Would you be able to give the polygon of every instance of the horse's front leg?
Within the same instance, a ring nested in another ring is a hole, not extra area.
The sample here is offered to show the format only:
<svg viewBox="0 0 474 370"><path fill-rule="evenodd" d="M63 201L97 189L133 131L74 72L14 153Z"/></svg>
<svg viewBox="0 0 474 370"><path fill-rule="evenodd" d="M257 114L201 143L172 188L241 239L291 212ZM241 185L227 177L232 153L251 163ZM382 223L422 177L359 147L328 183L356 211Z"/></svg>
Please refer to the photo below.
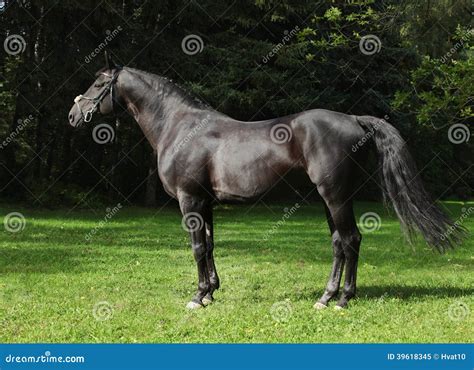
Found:
<svg viewBox="0 0 474 370"><path fill-rule="evenodd" d="M185 229L189 232L190 236L192 249L197 266L198 272L198 289L193 299L185 306L189 309L194 309L201 308L203 304L202 300L210 290L210 286L209 271L207 263L207 254L206 237L204 217L203 215L205 210L205 201L188 195L184 195L179 198L179 200L181 211L183 215L182 224Z"/></svg>
<svg viewBox="0 0 474 370"><path fill-rule="evenodd" d="M207 263L209 274L210 285L210 289L202 301L204 305L208 305L214 300L213 296L213 292L219 288L220 284L214 260L213 252L214 248L214 239L213 220L213 216L212 207L210 204L204 216L205 220L206 233L207 255Z"/></svg>

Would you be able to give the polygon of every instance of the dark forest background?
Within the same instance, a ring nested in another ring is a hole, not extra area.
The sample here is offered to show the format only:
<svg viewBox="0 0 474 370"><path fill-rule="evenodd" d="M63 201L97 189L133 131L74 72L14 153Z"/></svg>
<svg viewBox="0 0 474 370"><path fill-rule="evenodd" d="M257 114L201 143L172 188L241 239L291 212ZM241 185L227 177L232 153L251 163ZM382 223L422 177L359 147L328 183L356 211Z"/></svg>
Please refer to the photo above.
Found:
<svg viewBox="0 0 474 370"><path fill-rule="evenodd" d="M94 79L94 73L104 65L103 45L108 36L107 47L117 63L167 76L218 110L241 120L260 120L313 108L323 108L353 114L386 117L403 133L429 190L438 198L466 199L472 197L472 140L456 144L448 139L448 129L457 123L472 128L474 71L472 20L474 10L470 0L404 1L228 0L210 1L159 0L151 1L125 0L82 1L0 0L1 42L12 34L24 38L24 50L14 56L0 49L0 142L10 138L0 151L0 198L7 201L25 201L38 206L70 205L84 207L116 202L152 205L166 199L157 177L153 152L134 121L125 115L121 116L114 142L101 145L91 139L92 128L100 122L116 126L114 118L95 117L86 129L75 130L68 125L67 114L76 95L84 92ZM204 44L202 51L194 55L184 53L181 46L183 38L191 34L200 36ZM368 56L360 51L359 42L364 35L376 35L381 41L380 51ZM369 181L358 194L362 199L377 199L381 196L375 181ZM283 181L268 196L274 198L295 197L294 191ZM293 185L298 192L306 192L311 185L299 177ZM373 169L375 163L367 163L367 169ZM100 55L92 55L97 48Z"/></svg>

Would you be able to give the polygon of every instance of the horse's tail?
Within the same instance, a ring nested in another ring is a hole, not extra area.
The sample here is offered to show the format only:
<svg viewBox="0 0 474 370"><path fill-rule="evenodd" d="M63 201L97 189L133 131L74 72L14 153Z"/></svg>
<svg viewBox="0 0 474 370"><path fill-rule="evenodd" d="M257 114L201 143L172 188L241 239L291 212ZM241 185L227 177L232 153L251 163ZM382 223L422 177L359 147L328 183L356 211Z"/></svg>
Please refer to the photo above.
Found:
<svg viewBox="0 0 474 370"><path fill-rule="evenodd" d="M460 243L465 235L465 228L452 222L442 210L438 208L424 188L414 161L409 152L404 141L397 129L384 120L368 116L360 116L356 118L362 127L368 130L367 134L373 137L378 155L385 201L390 200L401 223L403 230L410 241L413 237L414 231L418 229L428 244L435 249L442 252Z"/></svg>

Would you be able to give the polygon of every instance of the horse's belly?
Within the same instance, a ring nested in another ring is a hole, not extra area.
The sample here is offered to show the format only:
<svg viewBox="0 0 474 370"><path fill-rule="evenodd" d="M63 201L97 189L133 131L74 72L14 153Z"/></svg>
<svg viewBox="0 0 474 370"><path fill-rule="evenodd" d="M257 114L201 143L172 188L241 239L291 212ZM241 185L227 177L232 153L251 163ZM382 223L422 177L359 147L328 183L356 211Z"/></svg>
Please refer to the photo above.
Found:
<svg viewBox="0 0 474 370"><path fill-rule="evenodd" d="M226 156L222 161L216 160L213 166L213 172L211 176L211 181L214 192L219 200L242 200L255 198L264 193L281 180L281 178L291 167L289 161L281 160L279 161L267 156L255 158L243 155L239 157L234 157Z"/></svg>

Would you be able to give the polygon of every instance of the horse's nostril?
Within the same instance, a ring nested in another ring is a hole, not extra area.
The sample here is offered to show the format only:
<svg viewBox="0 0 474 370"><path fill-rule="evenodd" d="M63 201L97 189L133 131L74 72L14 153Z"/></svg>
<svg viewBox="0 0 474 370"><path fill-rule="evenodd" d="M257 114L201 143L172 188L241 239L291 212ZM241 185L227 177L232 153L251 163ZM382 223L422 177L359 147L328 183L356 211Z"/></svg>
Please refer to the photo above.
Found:
<svg viewBox="0 0 474 370"><path fill-rule="evenodd" d="M73 121L73 114L69 114L69 121Z"/></svg>

